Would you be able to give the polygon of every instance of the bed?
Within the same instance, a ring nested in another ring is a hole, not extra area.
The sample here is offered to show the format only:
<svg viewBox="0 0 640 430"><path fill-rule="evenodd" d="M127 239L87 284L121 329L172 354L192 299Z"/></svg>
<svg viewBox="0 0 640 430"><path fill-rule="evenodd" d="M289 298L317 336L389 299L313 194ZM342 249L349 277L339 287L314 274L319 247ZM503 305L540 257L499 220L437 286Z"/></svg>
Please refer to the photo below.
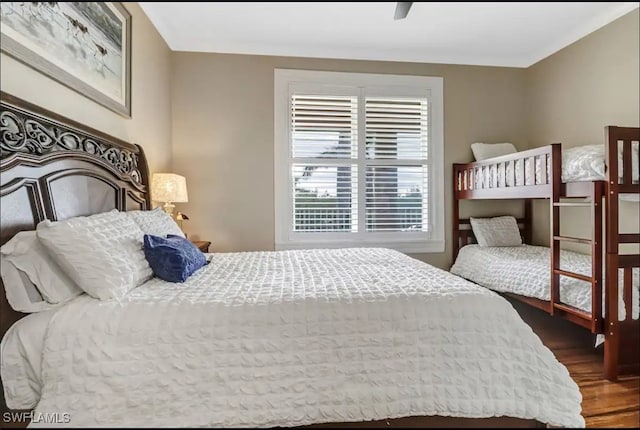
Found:
<svg viewBox="0 0 640 430"><path fill-rule="evenodd" d="M560 143L518 152L500 147L503 155L483 157L480 161L453 165L453 256L454 262L463 248L474 242L469 219L460 219L459 212L460 200L498 199L524 199L524 216L520 220L525 244L532 244L532 199L548 199L550 210L549 249L535 252L535 248L526 248L500 256L509 260L515 269L521 267L536 273L536 280L517 285L505 280L503 286L486 268L501 266L494 258L497 251L468 248L460 264L456 263L455 272L545 311L555 317L566 319L604 337L604 370L606 379L616 380L619 374L640 372L640 320L632 317L631 309L637 305L637 273L640 262L637 246L640 242L640 232L621 232L619 224L620 206L621 200L640 201L640 165L639 161L640 127L606 126L604 132L604 144L563 149ZM561 210L565 207L583 207L591 222L591 238L572 237L561 234ZM573 255L559 248L563 241L590 246L590 257L583 257L577 267L565 267L562 254ZM531 253L529 265L513 256L525 252ZM491 144L480 143L479 150L495 151ZM576 289L566 287L579 283L588 283ZM537 291L525 289L537 284Z"/></svg>
<svg viewBox="0 0 640 430"><path fill-rule="evenodd" d="M1 374L6 407L32 411L34 417L68 414L58 422L33 421L30 426L170 426L265 427L371 423L383 426L554 426L583 427L579 389L566 370L503 298L493 292L392 250L369 248L211 254L211 261L181 285L152 278L117 300L99 300L84 294L51 310L24 315L11 310L2 291L2 355ZM149 209L148 174L143 150L2 93L1 244L6 243L20 231L32 230L44 218L56 220L88 215Z"/></svg>
<svg viewBox="0 0 640 430"><path fill-rule="evenodd" d="M495 291L520 295L546 301L550 301L550 281L549 272L550 248L546 247L527 245L512 247L483 247L476 244L470 244L461 249L456 260L450 270L452 273ZM560 284L560 301L588 314L592 312L591 284L582 280L562 276ZM624 321L628 312L637 321L639 312L639 300L640 270L633 268L632 299L626 308L622 282L619 282L619 295L618 316L620 321ZM561 251L561 267L568 271L581 274L587 277L591 277L591 257L585 254L565 250Z"/></svg>

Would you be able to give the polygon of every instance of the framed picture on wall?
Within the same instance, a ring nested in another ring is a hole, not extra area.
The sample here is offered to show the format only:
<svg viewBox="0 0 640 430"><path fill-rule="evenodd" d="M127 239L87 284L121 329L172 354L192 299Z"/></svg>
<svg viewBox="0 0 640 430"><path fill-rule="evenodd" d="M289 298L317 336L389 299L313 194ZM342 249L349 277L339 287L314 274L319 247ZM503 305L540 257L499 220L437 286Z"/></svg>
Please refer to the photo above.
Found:
<svg viewBox="0 0 640 430"><path fill-rule="evenodd" d="M1 24L1 47L2 51L98 103L126 117L131 117L131 15L120 2L4 2L0 4Z"/></svg>

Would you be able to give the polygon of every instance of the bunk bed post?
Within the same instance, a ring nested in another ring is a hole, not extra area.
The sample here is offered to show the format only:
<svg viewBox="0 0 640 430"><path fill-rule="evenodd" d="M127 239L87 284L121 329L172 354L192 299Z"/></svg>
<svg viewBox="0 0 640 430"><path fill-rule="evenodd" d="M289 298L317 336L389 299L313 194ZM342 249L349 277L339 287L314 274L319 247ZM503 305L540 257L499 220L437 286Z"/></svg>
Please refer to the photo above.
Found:
<svg viewBox="0 0 640 430"><path fill-rule="evenodd" d="M602 282L603 276L602 269L603 265L602 226L603 221L602 212L603 212L602 205L604 185L602 181L594 181L591 196L591 212L592 230L591 234L592 238L591 246L592 268L592 324L591 331L594 333L602 333L604 325L602 318Z"/></svg>
<svg viewBox="0 0 640 430"><path fill-rule="evenodd" d="M550 184L551 188L550 203L550 253L551 257L550 266L550 307L549 311L550 315L554 315L555 304L560 302L559 290L560 276L557 271L560 270L560 243L556 238L560 236L560 208L558 204L560 200L561 190L561 180L562 166L561 143L555 143L551 145L551 165Z"/></svg>
<svg viewBox="0 0 640 430"><path fill-rule="evenodd" d="M452 264L455 263L459 250L460 245L459 243L460 239L459 220L459 193L458 193L460 185L459 184L459 172L458 165L454 163L453 168L453 192L452 196L453 200L452 221L452 238L453 244L452 257Z"/></svg>
<svg viewBox="0 0 640 430"><path fill-rule="evenodd" d="M618 309L618 269L619 265L618 256L619 213L618 184L618 143L615 134L616 127L609 126L605 128L605 152L607 172L605 205L606 203L606 263L605 286L605 307L606 311L605 326L604 365L605 377L610 380L617 380L618 372L620 339L619 334Z"/></svg>
<svg viewBox="0 0 640 430"><path fill-rule="evenodd" d="M532 243L532 231L533 227L532 222L533 222L532 217L532 199L525 199L524 204L524 243L531 245Z"/></svg>

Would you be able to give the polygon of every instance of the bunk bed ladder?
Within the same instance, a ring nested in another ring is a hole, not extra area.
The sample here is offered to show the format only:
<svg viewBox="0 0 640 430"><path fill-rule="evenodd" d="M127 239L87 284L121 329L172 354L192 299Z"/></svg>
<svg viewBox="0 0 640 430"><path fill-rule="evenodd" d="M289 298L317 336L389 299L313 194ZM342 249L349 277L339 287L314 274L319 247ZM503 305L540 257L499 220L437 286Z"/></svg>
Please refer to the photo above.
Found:
<svg viewBox="0 0 640 430"><path fill-rule="evenodd" d="M580 324L590 329L592 333L602 333L603 329L602 310L602 228L603 221L602 210L603 182L594 180L588 202L570 203L556 201L552 203L553 210L552 229L553 234L551 251L552 255L551 315L559 310L566 314L571 315L571 319L579 318ZM560 207L576 207L578 206L589 207L592 227L591 239L586 239L559 235L560 225ZM574 278L591 284L592 313L588 313L560 302L559 291L559 284L561 276ZM591 245L591 275L586 275L562 269L560 263L560 245L562 241Z"/></svg>
<svg viewBox="0 0 640 430"><path fill-rule="evenodd" d="M560 202L560 181L553 181L551 208L551 270L550 315L560 312L566 317L591 330L592 333L602 333L604 325L602 319L602 227L603 223L602 208L602 200L604 188L603 181L594 181L590 189L588 202ZM590 207L590 213L592 230L590 239L586 239L560 235L560 207ZM560 301L560 276L574 278L591 284L592 312L589 313L565 304ZM560 245L562 241L590 245L591 247L591 275L586 275L562 269L560 262Z"/></svg>

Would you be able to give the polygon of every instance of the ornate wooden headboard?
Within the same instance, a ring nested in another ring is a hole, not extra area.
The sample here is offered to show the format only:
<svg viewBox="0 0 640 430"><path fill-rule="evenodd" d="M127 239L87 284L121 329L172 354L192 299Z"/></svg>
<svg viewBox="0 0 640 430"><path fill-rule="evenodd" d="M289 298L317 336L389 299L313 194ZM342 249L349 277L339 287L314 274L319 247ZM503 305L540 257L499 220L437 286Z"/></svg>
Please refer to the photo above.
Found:
<svg viewBox="0 0 640 430"><path fill-rule="evenodd" d="M104 212L115 208L122 210L148 209L151 205L148 190L148 167L142 148L80 124L5 93L0 94L0 245L5 243L18 232L24 230L32 230L43 219L58 220ZM18 319L25 315L12 310L7 302L4 287L0 283L0 337Z"/></svg>

